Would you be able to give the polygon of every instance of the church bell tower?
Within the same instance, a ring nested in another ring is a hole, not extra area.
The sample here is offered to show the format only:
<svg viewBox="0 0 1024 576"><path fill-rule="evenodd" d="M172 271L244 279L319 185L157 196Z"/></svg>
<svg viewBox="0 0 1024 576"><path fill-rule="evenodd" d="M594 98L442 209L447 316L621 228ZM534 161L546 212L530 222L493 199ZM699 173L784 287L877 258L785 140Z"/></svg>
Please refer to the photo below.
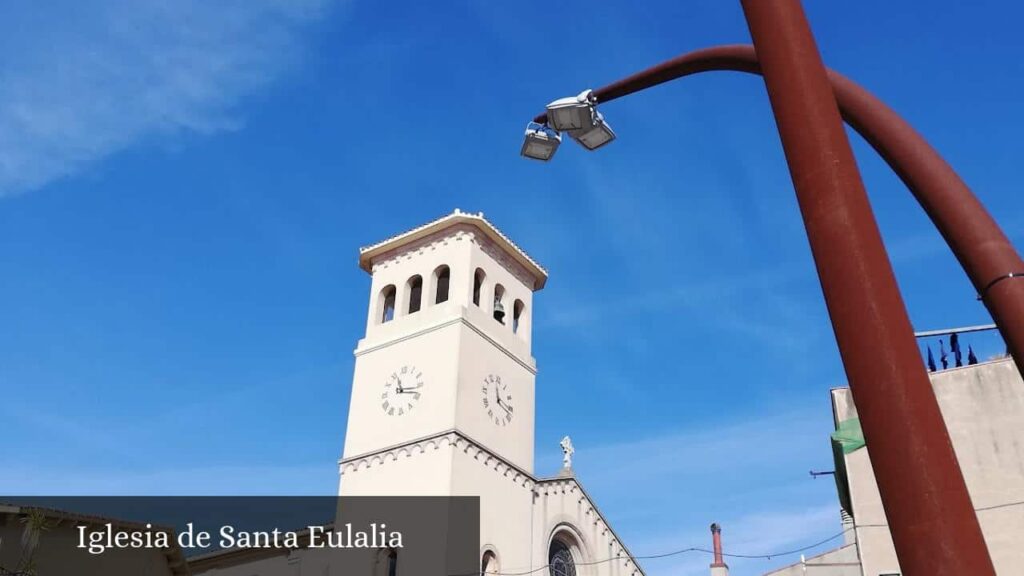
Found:
<svg viewBox="0 0 1024 576"><path fill-rule="evenodd" d="M341 495L445 495L463 493L451 447L467 441L529 476L533 471L536 363L531 354L532 294L544 286L548 273L480 214L456 212L360 250L359 265L372 276L365 335L356 347L349 417L341 466Z"/></svg>

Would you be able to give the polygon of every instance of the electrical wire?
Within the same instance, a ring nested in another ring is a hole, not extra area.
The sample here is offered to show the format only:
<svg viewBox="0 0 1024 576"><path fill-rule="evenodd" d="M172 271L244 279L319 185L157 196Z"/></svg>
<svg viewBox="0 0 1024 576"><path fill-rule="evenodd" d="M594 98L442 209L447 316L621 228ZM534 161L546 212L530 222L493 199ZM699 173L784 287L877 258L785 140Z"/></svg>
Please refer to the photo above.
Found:
<svg viewBox="0 0 1024 576"><path fill-rule="evenodd" d="M769 559L800 553L817 547L834 540L857 528L876 527L888 527L887 523L877 525L860 525L846 529L821 541L795 549L767 554L752 554L722 553L723 557L742 559ZM691 547L658 554L632 556L628 555L589 562L580 562L575 565L584 566L596 565L621 560L629 560L638 565L637 560L647 560L664 558L692 552L714 554L714 550L698 547ZM527 571L519 572L505 572L487 573L487 576L527 576L549 568L550 564ZM1016 501L997 505L976 508L977 512L1009 507L1024 505L1024 501ZM482 576L478 573L450 575L448 576Z"/></svg>
<svg viewBox="0 0 1024 576"><path fill-rule="evenodd" d="M694 552L713 554L713 550L699 547L691 547L658 554L634 556L630 555L613 557L597 561L574 563L578 566L588 566L602 564L610 562L629 560L638 566L637 560L647 560L664 558ZM851 527L823 540L797 549L765 554L747 554L723 553L724 557L743 559L771 559L777 557L791 555L812 549L836 539L853 530L855 530ZM528 576L549 568L549 564L531 570L520 572L508 572L457 574L453 574L449 576L492 576Z"/></svg>
<svg viewBox="0 0 1024 576"><path fill-rule="evenodd" d="M836 539L844 535L848 532L855 530L855 526L844 530L830 537L816 543L792 550L772 554L758 555L747 555L723 553L723 556L728 557L747 559L771 559L774 557L790 555L806 551Z"/></svg>

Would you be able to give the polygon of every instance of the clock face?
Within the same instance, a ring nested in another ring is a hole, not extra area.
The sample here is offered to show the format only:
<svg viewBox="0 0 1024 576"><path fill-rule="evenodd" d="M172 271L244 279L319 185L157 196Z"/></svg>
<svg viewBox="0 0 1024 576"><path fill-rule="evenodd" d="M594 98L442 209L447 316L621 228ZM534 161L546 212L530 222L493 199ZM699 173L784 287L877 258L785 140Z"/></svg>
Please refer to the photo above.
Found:
<svg viewBox="0 0 1024 576"><path fill-rule="evenodd" d="M510 388L507 383L503 382L500 376L491 374L484 378L482 388L482 405L489 419L497 426L508 426L511 422L513 415L513 402Z"/></svg>
<svg viewBox="0 0 1024 576"><path fill-rule="evenodd" d="M386 378L381 396L381 407L388 416L402 416L412 411L421 397L423 390L423 374L415 366L404 365Z"/></svg>

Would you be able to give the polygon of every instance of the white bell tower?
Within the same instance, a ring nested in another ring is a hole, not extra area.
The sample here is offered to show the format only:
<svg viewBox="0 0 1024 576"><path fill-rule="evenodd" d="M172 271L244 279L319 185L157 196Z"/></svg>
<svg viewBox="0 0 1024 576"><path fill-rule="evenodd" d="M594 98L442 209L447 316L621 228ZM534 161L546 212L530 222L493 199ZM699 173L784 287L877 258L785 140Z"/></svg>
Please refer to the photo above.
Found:
<svg viewBox="0 0 1024 576"><path fill-rule="evenodd" d="M456 212L360 250L360 266L372 275L366 333L357 345L349 416L341 467L340 495L446 495L466 492L458 475L451 447L460 442L471 442L528 475L533 473L536 362L531 355L532 294L544 286L547 272L481 215Z"/></svg>
<svg viewBox="0 0 1024 576"><path fill-rule="evenodd" d="M572 469L573 446L568 436L562 440L563 468L553 477L540 477L534 473L535 361L531 354L533 296L547 281L547 272L481 215L456 212L360 250L360 266L372 276L365 336L357 343L348 422L343 455L339 463L341 496L470 496L480 498L479 553L481 574L562 572L590 576L644 576L642 570L580 483ZM415 574L418 566L399 551L391 551L378 568L399 576Z"/></svg>

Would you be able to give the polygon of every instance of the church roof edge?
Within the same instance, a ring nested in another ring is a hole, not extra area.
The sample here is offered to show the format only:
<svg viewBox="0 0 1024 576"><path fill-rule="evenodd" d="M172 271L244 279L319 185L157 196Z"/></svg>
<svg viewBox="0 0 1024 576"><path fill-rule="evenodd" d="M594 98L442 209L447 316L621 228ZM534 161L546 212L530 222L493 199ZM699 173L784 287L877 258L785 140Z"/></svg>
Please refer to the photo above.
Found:
<svg viewBox="0 0 1024 576"><path fill-rule="evenodd" d="M465 223L475 226L503 249L528 271L535 279L535 290L543 289L548 276L547 271L521 248L484 217L483 213L467 213L455 208L453 212L422 225L393 236L374 244L359 248L359 266L367 272L372 272L372 262L375 257L404 244L417 240L437 231L459 223Z"/></svg>

